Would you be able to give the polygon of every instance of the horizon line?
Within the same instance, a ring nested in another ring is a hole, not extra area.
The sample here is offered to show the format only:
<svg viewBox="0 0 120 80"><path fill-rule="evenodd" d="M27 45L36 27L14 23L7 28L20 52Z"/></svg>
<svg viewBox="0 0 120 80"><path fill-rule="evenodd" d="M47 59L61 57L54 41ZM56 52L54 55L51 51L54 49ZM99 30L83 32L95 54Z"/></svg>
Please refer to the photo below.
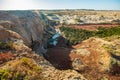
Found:
<svg viewBox="0 0 120 80"><path fill-rule="evenodd" d="M17 11L26 10L93 10L98 11L96 10L101 11L120 11L120 9L87 9L89 8L83 9L85 8L81 9L75 8L77 9L73 8L68 8L64 9L64 8L59 9L55 8L57 9L0 9L0 11L13 11L17 10L15 11L19 10Z"/></svg>

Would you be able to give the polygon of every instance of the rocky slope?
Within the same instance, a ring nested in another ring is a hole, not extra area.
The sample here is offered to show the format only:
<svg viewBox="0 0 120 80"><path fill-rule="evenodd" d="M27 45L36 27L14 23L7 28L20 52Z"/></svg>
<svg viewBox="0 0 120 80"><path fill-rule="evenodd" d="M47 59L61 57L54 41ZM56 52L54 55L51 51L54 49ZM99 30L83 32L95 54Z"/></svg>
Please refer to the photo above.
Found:
<svg viewBox="0 0 120 80"><path fill-rule="evenodd" d="M119 53L120 46L119 42L120 40L119 36L115 36L115 35L113 36L104 38L92 37L88 39L81 42L81 43L74 46L68 47L64 45L66 44L64 38L57 40L61 43L56 45L56 47L50 48L49 48L46 55L47 60L49 60L52 64L54 66L59 69L70 69L78 71L80 74L85 75L83 76L89 80L119 80L120 78L120 51Z"/></svg>
<svg viewBox="0 0 120 80"><path fill-rule="evenodd" d="M73 60L75 60L75 58L77 58L81 60L83 64L81 65L87 66L87 68L85 67L80 68L82 67L77 65L76 64L77 63L73 63L73 65L75 65L75 69L80 71L80 73L82 68L82 71L86 71L82 73L84 74L83 75L87 78L95 79L99 79L103 77L105 77L109 80L119 80L120 78L119 76L120 72L120 62L119 57L120 59L119 51L120 47L117 46L119 46L118 42L119 44L119 36L110 36L112 37L107 37L107 39L105 38L106 39L98 38L91 38L82 42L81 44L74 46L75 50L72 51L71 55L70 55ZM95 73L94 75L92 74ZM94 77L95 76L97 77Z"/></svg>
<svg viewBox="0 0 120 80"><path fill-rule="evenodd" d="M14 41L17 40L22 40L25 45L29 46L33 45L32 46L36 48L34 48L36 52L44 52L44 47L46 46L47 36L45 35L49 34L44 31L49 30L45 25L45 24L41 19L39 12L40 11L1 11L0 14L0 40L5 40L3 41L7 40L5 41L10 40Z"/></svg>
<svg viewBox="0 0 120 80"><path fill-rule="evenodd" d="M76 71L74 70L59 70L53 67L49 62L39 55L37 53L41 54L41 55L46 52L46 49L44 49L47 45L47 39L51 33L51 32L54 33L55 31L54 29L49 26L47 26L41 18L39 11L0 11L0 80L86 80L83 76Z"/></svg>

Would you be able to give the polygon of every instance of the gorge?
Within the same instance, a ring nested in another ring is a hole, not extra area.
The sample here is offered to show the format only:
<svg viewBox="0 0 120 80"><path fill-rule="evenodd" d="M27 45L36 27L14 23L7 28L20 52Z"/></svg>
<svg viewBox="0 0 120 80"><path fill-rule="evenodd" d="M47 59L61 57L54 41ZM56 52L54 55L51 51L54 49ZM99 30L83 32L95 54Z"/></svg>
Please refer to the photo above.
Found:
<svg viewBox="0 0 120 80"><path fill-rule="evenodd" d="M68 40L74 40L74 37L70 38L76 34L81 35L85 35L89 33L89 31L85 33L83 32L76 32L78 31L74 29L64 28L61 32L57 27L56 29L55 25L58 24L53 21L51 25L50 24L50 23L43 14L40 10L31 10L19 11L15 10L17 11L0 11L0 80L98 80L96 79L103 80L118 80L120 79L119 75L120 71L119 58L120 57L119 52L120 46L119 48L120 39L119 35L111 36L103 38L94 36L87 38L86 38L79 43L75 45L70 44ZM66 38L66 34L68 34L68 39ZM116 30L119 30L119 26L118 29ZM96 31L96 26L95 29ZM66 33L65 32L66 29Z"/></svg>

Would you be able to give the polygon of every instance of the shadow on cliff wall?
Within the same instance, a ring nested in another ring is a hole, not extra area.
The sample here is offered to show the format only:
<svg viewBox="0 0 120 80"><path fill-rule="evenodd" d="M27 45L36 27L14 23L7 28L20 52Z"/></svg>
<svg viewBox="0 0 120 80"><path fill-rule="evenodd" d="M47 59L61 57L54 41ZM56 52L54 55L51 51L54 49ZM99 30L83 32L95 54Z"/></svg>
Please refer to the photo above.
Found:
<svg viewBox="0 0 120 80"><path fill-rule="evenodd" d="M72 46L70 46L68 42L64 37L60 36L57 41L58 41L57 45L56 46L48 45L48 50L46 54L44 56L54 67L61 70L72 69L72 62L69 56L70 52L72 48Z"/></svg>

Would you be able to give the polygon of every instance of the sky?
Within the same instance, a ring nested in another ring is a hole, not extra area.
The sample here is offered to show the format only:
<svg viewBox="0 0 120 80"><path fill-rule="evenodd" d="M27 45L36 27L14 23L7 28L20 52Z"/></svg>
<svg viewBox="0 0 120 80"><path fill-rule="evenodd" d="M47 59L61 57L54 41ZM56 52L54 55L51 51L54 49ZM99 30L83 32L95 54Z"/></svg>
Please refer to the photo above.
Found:
<svg viewBox="0 0 120 80"><path fill-rule="evenodd" d="M0 10L22 10L37 9L89 9L104 10L120 10L120 0L0 0Z"/></svg>

